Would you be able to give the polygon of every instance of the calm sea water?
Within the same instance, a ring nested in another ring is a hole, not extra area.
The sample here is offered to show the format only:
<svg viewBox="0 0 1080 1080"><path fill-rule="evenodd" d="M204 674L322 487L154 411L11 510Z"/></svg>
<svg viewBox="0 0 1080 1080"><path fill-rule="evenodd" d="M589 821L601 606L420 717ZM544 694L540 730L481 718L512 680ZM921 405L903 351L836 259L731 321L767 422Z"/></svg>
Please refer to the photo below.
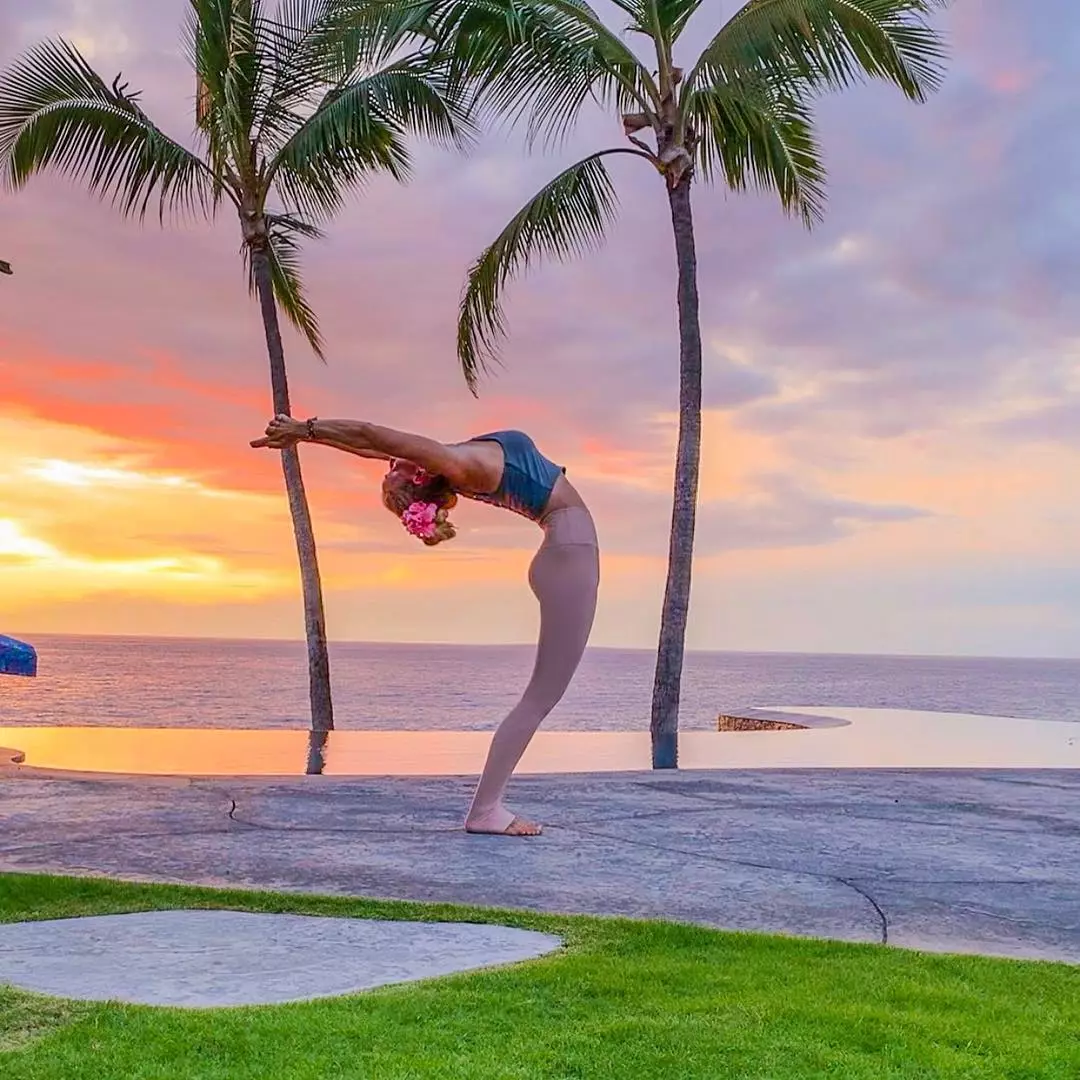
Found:
<svg viewBox="0 0 1080 1080"><path fill-rule="evenodd" d="M41 663L37 680L0 678L0 724L121 726L304 727L307 715L306 653L298 643L34 636ZM681 723L687 728L711 728L718 713L749 706L866 706L964 712L1080 722L1080 660L1002 660L784 654L696 653L687 655ZM486 729L494 727L517 699L531 672L532 647L427 646L349 643L331 647L337 727L364 729ZM647 729L654 657L649 651L590 649L567 696L546 723L549 728L592 730Z"/></svg>

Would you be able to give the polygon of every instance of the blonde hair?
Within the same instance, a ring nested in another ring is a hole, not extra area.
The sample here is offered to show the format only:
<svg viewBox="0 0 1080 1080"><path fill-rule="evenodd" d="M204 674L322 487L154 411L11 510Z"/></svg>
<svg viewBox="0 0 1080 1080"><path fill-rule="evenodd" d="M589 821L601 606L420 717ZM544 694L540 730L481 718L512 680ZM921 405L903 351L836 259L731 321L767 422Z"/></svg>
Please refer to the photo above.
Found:
<svg viewBox="0 0 1080 1080"><path fill-rule="evenodd" d="M433 546L456 537L456 528L449 520L449 510L456 505L458 497L446 477L429 475L410 462L394 461L382 481L382 494L384 506L400 520L413 503L432 504L437 507L432 536L418 537L428 546Z"/></svg>

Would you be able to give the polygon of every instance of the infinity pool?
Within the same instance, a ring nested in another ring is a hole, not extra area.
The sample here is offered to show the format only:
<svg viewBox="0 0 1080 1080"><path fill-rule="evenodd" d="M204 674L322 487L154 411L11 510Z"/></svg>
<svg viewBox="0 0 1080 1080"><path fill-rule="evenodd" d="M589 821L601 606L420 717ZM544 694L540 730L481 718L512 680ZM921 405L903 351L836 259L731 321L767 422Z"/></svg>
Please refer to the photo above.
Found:
<svg viewBox="0 0 1080 1080"><path fill-rule="evenodd" d="M482 768L491 733L468 731L335 731L322 736L302 730L253 730L87 727L0 727L0 747L11 748L0 756L0 766L11 763L15 750L22 753L26 768L97 773L185 776L288 776L310 774L345 776L407 776L476 775ZM796 721L832 724L789 731L685 732L680 736L680 766L685 769L860 768L1080 768L1080 724L903 710L790 708L782 711ZM528 774L625 772L650 769L650 740L647 732L539 732L517 771Z"/></svg>

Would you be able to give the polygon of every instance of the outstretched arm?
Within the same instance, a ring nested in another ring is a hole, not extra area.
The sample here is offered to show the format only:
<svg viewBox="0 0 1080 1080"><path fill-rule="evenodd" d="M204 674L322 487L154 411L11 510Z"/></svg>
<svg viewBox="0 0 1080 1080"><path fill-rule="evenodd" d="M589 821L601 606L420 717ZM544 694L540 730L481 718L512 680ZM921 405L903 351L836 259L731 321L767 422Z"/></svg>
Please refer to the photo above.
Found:
<svg viewBox="0 0 1080 1080"><path fill-rule="evenodd" d="M330 439L321 437L316 441L320 444L349 453L362 458L389 461L393 460L391 455L372 449L363 449L351 446L345 443Z"/></svg>
<svg viewBox="0 0 1080 1080"><path fill-rule="evenodd" d="M453 486L466 490L487 490L491 482L489 461L472 444L448 445L421 435L403 432L364 421L341 419L320 419L312 421L310 433L306 422L279 415L266 428L266 437L252 442L251 446L279 448L301 441L312 441L363 456L387 459L400 458L420 466L430 473L445 476Z"/></svg>

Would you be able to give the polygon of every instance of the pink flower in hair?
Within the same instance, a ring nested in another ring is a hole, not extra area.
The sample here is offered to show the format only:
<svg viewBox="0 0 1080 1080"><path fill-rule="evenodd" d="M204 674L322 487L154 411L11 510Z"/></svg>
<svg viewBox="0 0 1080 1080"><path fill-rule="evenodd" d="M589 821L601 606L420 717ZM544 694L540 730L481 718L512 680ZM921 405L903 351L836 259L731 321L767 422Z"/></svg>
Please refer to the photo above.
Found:
<svg viewBox="0 0 1080 1080"><path fill-rule="evenodd" d="M413 535L425 539L432 538L435 534L438 509L437 505L433 503L414 502L406 509L401 518L403 524L408 532Z"/></svg>

